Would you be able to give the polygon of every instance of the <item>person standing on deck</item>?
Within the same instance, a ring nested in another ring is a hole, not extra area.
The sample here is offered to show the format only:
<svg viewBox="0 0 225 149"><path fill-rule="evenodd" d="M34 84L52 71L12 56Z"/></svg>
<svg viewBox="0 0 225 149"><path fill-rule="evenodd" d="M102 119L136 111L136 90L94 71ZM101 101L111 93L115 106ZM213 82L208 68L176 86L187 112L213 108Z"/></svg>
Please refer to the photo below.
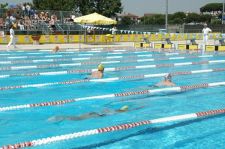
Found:
<svg viewBox="0 0 225 149"><path fill-rule="evenodd" d="M10 30L10 40L7 46L9 48L13 43L14 48L16 48L15 43L15 33L13 27L13 25L11 25Z"/></svg>
<svg viewBox="0 0 225 149"><path fill-rule="evenodd" d="M204 27L202 31L203 35L203 43L206 44L207 44L208 40L208 36L209 32L213 32L212 31L208 26L207 28L207 24L204 24Z"/></svg>

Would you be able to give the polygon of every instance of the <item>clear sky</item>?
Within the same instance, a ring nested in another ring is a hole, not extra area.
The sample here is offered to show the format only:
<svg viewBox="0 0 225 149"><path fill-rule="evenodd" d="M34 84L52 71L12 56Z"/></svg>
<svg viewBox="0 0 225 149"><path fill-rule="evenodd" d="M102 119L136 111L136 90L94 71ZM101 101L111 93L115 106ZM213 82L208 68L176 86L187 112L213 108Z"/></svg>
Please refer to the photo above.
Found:
<svg viewBox="0 0 225 149"><path fill-rule="evenodd" d="M124 8L124 11L127 12L133 13L138 15L141 16L145 13L164 13L165 11L165 4L166 0L121 0ZM221 3L225 0L168 0L169 2L169 13L173 13L179 11L199 12L199 8L208 3L219 2ZM30 2L33 0L0 0L0 3L8 2L8 3L12 4L24 2Z"/></svg>
<svg viewBox="0 0 225 149"><path fill-rule="evenodd" d="M167 0L121 0L123 4L125 13L126 12L130 12L138 15L142 15L145 13L165 13L166 1ZM199 12L200 7L201 7L208 3L221 3L225 0L168 0L169 6L169 13L173 13L178 11L182 11L187 12L187 11L192 12Z"/></svg>

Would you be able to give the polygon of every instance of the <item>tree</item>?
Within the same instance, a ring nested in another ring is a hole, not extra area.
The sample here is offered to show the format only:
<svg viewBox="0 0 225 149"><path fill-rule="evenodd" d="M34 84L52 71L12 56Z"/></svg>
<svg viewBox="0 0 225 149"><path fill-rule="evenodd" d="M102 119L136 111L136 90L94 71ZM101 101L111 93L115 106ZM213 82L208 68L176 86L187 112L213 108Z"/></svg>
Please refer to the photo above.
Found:
<svg viewBox="0 0 225 149"><path fill-rule="evenodd" d="M93 12L95 12L94 5L94 1L92 0L74 0L76 4L75 9L76 12L81 14L84 15L89 14Z"/></svg>
<svg viewBox="0 0 225 149"><path fill-rule="evenodd" d="M204 15L200 15L199 21L201 22L210 23L211 22L212 16L208 14Z"/></svg>
<svg viewBox="0 0 225 149"><path fill-rule="evenodd" d="M196 23L200 22L200 15L196 13L189 13L186 18L185 22L188 23Z"/></svg>
<svg viewBox="0 0 225 149"><path fill-rule="evenodd" d="M128 17L123 17L119 23L119 24L126 25L130 25L136 23Z"/></svg>
<svg viewBox="0 0 225 149"><path fill-rule="evenodd" d="M202 13L207 12L216 12L224 10L223 9L223 4L221 3L211 3L207 4L204 6L200 8L200 12Z"/></svg>
<svg viewBox="0 0 225 149"><path fill-rule="evenodd" d="M211 24L216 25L217 24L221 24L221 20L214 18L211 20Z"/></svg>
<svg viewBox="0 0 225 149"><path fill-rule="evenodd" d="M8 3L4 3L0 4L0 9L6 9L8 7Z"/></svg>
<svg viewBox="0 0 225 149"><path fill-rule="evenodd" d="M123 9L122 6L121 0L74 0L75 4L75 10L83 15L89 14L95 12L96 12L105 16L109 17L116 16L116 13L121 13Z"/></svg>
<svg viewBox="0 0 225 149"><path fill-rule="evenodd" d="M165 15L157 14L159 15L155 15L154 18L154 20L155 24L162 25L166 24L165 23Z"/></svg>
<svg viewBox="0 0 225 149"><path fill-rule="evenodd" d="M165 23L165 15L159 14L155 14L151 16L146 16L141 18L141 22L144 24L160 25L164 25Z"/></svg>
<svg viewBox="0 0 225 149"><path fill-rule="evenodd" d="M55 10L60 11L58 10L65 11L70 11L74 10L76 2L75 4L75 0L33 0L33 4L36 9L43 10Z"/></svg>
<svg viewBox="0 0 225 149"><path fill-rule="evenodd" d="M77 12L82 14L83 15L89 14L95 12L96 12L108 17L111 17L116 15L116 13L121 13L123 8L122 9L122 5L121 0L33 0L34 7L37 9L42 10L54 10L71 11L75 10Z"/></svg>
<svg viewBox="0 0 225 149"><path fill-rule="evenodd" d="M173 20L169 20L169 24L183 24L184 23L184 19L178 18L174 18Z"/></svg>
<svg viewBox="0 0 225 149"><path fill-rule="evenodd" d="M186 14L183 12L177 12L171 15L169 15L169 23L174 24L183 24L185 19L186 19Z"/></svg>

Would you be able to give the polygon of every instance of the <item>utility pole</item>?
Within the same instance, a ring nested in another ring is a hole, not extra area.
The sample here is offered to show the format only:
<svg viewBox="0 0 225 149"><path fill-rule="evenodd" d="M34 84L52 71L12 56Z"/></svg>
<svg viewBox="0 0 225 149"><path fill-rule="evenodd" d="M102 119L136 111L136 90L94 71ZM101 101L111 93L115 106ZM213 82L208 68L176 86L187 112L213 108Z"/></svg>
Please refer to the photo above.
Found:
<svg viewBox="0 0 225 149"><path fill-rule="evenodd" d="M166 12L165 17L165 28L167 33L168 31L168 0L166 0L166 10L165 14Z"/></svg>
<svg viewBox="0 0 225 149"><path fill-rule="evenodd" d="M222 17L222 24L225 24L224 15L225 17L224 13L225 9L224 11L225 7L225 0L224 0L223 4Z"/></svg>

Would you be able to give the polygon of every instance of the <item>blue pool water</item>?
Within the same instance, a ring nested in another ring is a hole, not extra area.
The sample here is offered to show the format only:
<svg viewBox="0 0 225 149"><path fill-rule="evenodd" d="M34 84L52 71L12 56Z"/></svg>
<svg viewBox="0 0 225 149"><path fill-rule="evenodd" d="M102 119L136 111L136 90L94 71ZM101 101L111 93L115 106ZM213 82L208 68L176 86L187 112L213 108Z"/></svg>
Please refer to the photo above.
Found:
<svg viewBox="0 0 225 149"><path fill-rule="evenodd" d="M192 90L185 92L162 93L145 95L85 100L57 106L40 107L7 111L0 111L0 146L28 141L77 132L132 122L155 119L165 117L225 108L225 86L214 87ZM201 149L210 148L224 148L225 142L225 119L224 115L216 116L190 120L148 125L127 130L82 137L65 141L55 142L50 144L34 147L40 149L54 148L59 149L88 148L111 149L162 148L196 148ZM80 98L149 89L149 87L161 81L162 77L125 80L120 80L109 82L88 82L73 84L62 84L39 87L33 87L5 90L0 90L0 108L9 106L39 103L59 100ZM98 65L95 64L91 65L87 65L64 67L12 70L2 70L0 75L10 75L10 77L0 78L0 87L59 82L83 79L89 75L88 73L80 74L47 75L39 76L23 76L20 74L47 72L55 72L65 70L95 69ZM10 52L0 51L1 61L48 59L46 56L61 55L61 58L70 58L65 61L44 62L36 63L26 63L6 64L0 63L0 68L10 66L21 66L76 63L83 61L70 61L71 58L90 57L78 55L83 54L92 53L90 51L69 53L64 52L55 54L36 50L37 51ZM105 72L104 77L108 78L173 72L201 70L220 68L225 68L225 63L219 63L215 64L191 65L184 66L138 69L134 69L119 71ZM173 77L173 81L178 86L192 85L203 83L225 82L225 71L219 72L210 72L187 75L178 75ZM103 61L132 60L129 56L153 54L153 57L138 57L135 59L148 59L162 57L187 57L191 55L185 54L173 55L167 56L163 53L139 50L140 53L131 52L121 52L121 54L111 54L114 52L96 52L91 57L102 57ZM124 62L112 64L104 64L106 68L130 66L165 64L207 61L220 60L224 60L225 56L223 54L215 56L202 58L198 57L173 60L160 60L149 62ZM121 113L75 121L63 120L65 121L52 121L53 117L66 116L76 116L91 112L95 112L100 113L106 110L115 110L125 105L129 106L128 112ZM121 59L103 59L108 56L125 56ZM36 56L27 58L13 59L7 58L17 56ZM200 56L198 53L194 56ZM137 108L137 110L131 110Z"/></svg>

